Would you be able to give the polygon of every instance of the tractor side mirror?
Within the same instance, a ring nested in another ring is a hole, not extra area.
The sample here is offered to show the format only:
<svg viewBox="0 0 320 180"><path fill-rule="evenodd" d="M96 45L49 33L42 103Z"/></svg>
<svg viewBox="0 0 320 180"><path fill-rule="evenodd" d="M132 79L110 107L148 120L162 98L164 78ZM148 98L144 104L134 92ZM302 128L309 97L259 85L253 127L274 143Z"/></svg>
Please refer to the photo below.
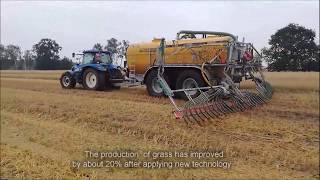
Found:
<svg viewBox="0 0 320 180"><path fill-rule="evenodd" d="M75 53L72 53L72 57L74 58L75 57Z"/></svg>

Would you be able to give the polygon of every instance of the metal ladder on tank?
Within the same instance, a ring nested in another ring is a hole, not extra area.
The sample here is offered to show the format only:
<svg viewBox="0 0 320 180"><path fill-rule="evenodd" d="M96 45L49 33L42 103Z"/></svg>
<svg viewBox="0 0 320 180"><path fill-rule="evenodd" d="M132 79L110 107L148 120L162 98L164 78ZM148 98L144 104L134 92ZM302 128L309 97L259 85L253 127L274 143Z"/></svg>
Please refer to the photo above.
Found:
<svg viewBox="0 0 320 180"><path fill-rule="evenodd" d="M135 64L133 63L134 64L130 64L129 67L129 87L131 87L141 85L141 83L139 84L136 78L136 73Z"/></svg>

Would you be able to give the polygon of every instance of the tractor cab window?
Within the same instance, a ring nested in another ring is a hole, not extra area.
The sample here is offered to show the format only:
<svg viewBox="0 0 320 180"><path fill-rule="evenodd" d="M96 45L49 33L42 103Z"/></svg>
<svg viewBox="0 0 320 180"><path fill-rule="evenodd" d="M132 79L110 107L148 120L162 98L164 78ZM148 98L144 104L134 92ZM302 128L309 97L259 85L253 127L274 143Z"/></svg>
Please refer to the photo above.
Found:
<svg viewBox="0 0 320 180"><path fill-rule="evenodd" d="M106 53L102 53L100 54L101 60L102 62L108 64L112 63L112 61L110 55L111 54Z"/></svg>
<svg viewBox="0 0 320 180"><path fill-rule="evenodd" d="M83 58L83 64L92 63L103 63L108 64L112 63L112 60L109 53L84 53Z"/></svg>
<svg viewBox="0 0 320 180"><path fill-rule="evenodd" d="M83 64L91 63L93 61L94 55L90 53L85 53L83 56Z"/></svg>

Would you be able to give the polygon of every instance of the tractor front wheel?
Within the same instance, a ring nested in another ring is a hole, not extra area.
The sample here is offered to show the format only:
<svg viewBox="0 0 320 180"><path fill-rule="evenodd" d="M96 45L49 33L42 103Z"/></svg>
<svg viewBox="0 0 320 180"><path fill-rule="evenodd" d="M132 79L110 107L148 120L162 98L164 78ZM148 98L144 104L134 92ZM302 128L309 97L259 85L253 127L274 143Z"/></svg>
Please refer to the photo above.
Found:
<svg viewBox="0 0 320 180"><path fill-rule="evenodd" d="M90 90L103 90L105 87L105 80L106 80L105 76L105 72L100 72L93 69L86 69L83 74L83 85L85 89Z"/></svg>
<svg viewBox="0 0 320 180"><path fill-rule="evenodd" d="M69 89L70 89L74 88L76 84L76 80L74 78L69 72L66 72L62 74L60 78L60 83L62 88Z"/></svg>

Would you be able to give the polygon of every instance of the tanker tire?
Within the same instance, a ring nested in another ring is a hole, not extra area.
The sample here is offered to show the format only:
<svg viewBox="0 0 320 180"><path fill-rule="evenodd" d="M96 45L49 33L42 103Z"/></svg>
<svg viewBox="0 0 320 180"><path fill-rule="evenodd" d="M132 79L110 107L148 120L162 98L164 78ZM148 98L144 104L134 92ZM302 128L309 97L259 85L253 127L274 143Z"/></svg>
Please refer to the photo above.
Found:
<svg viewBox="0 0 320 180"><path fill-rule="evenodd" d="M192 88L194 87L185 87L183 86L189 83L187 82L194 82L199 86L197 87L201 87L205 86L205 83L200 73L194 70L184 70L178 77L176 81L176 87L174 88L179 89ZM176 96L182 99L187 100L189 100L184 92L179 92L175 94L177 95ZM200 93L198 90L197 92L190 95L193 98L197 97ZM191 90L190 92L192 92Z"/></svg>
<svg viewBox="0 0 320 180"><path fill-rule="evenodd" d="M83 87L88 90L100 90L98 91L104 90L104 89L106 85L106 79L105 72L101 71L99 71L89 68L90 69L86 69L83 74L82 81Z"/></svg>
<svg viewBox="0 0 320 180"><path fill-rule="evenodd" d="M151 70L150 74L149 72L146 78L146 84L148 93L150 96L159 97L163 96L164 94L158 83L158 86L156 82L157 80L157 72L158 74L157 70Z"/></svg>

